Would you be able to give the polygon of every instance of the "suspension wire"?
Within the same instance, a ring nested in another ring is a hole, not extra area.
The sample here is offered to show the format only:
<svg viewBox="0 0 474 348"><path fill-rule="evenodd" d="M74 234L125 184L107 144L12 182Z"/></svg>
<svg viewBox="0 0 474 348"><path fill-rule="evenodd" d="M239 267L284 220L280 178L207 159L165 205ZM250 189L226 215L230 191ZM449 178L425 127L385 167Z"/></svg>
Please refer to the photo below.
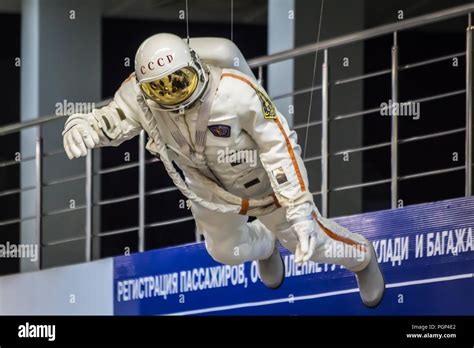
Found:
<svg viewBox="0 0 474 348"><path fill-rule="evenodd" d="M189 27L188 10L188 0L185 0L185 4L186 20L186 25L187 41L188 46L189 44L190 38L189 31Z"/></svg>
<svg viewBox="0 0 474 348"><path fill-rule="evenodd" d="M311 85L310 98L308 112L306 130L305 136L305 140L303 152L303 161L306 157L307 145L308 141L309 129L310 120L311 116L312 104L314 89L315 78L317 65L318 55L318 50L316 50L315 55L313 69L312 81ZM322 21L322 17L324 4L324 0L321 0L320 14L319 23L317 31L317 38L316 45L318 45L320 40L321 27Z"/></svg>
<svg viewBox="0 0 474 348"><path fill-rule="evenodd" d="M233 15L234 17L233 8L233 0L231 0L231 33L230 38L232 42L233 40Z"/></svg>

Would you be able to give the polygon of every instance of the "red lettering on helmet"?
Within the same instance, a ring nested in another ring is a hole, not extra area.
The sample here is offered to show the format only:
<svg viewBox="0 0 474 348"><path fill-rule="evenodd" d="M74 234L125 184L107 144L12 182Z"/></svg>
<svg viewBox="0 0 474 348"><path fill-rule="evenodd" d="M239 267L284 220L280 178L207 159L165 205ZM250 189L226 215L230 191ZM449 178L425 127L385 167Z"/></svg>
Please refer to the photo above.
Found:
<svg viewBox="0 0 474 348"><path fill-rule="evenodd" d="M161 57L159 58L155 61L150 61L146 66L142 66L140 67L140 71L142 74L146 74L147 71L150 71L155 69L156 67L155 63L156 64L161 67L172 62L174 58L173 55L166 55L165 57Z"/></svg>

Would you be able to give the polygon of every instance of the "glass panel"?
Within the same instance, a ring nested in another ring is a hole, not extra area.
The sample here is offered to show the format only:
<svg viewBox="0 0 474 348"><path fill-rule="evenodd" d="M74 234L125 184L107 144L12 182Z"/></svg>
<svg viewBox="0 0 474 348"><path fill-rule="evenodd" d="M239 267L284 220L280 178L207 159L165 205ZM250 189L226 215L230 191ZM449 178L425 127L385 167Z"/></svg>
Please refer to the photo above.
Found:
<svg viewBox="0 0 474 348"><path fill-rule="evenodd" d="M146 241L145 249L147 250L165 247L168 246L179 245L194 242L195 240L195 224L194 220L193 220L175 224L149 228L145 229Z"/></svg>

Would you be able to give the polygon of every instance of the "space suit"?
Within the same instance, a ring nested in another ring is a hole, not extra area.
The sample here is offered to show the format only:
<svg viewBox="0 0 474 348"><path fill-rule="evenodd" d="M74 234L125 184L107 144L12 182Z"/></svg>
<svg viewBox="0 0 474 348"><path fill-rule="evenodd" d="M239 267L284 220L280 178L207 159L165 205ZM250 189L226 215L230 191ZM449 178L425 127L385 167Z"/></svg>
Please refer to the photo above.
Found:
<svg viewBox="0 0 474 348"><path fill-rule="evenodd" d="M67 119L63 133L65 150L69 158L85 156L89 147L116 146L145 130L149 137L146 148L161 159L176 185L190 201L198 232L204 235L207 250L216 261L226 264L239 264L246 261L258 261L260 277L269 288L280 287L284 277L284 266L275 240L295 254L295 262L313 261L341 265L356 273L363 302L368 306L376 306L381 300L385 286L372 245L361 235L352 233L336 223L321 216L314 204L308 185L307 175L296 133L290 129L284 116L277 110L265 91L252 76L241 71L207 63L179 37L169 34L157 34L146 40L138 49L135 61L135 72L124 81L109 104L88 114L74 114ZM173 169L172 161L182 170L185 180ZM340 250L352 250L357 252L342 254ZM257 216L255 220L249 223L249 216Z"/></svg>

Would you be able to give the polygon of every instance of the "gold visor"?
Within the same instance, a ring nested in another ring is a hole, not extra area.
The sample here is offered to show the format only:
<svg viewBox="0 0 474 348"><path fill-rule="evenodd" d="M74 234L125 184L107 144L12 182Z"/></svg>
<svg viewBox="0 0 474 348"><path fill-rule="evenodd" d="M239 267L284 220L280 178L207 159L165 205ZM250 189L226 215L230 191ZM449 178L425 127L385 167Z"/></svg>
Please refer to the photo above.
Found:
<svg viewBox="0 0 474 348"><path fill-rule="evenodd" d="M186 100L196 89L198 82L198 75L193 69L187 68L182 68L163 78L150 82L140 84L142 90L147 96L159 104L167 106L176 105Z"/></svg>

